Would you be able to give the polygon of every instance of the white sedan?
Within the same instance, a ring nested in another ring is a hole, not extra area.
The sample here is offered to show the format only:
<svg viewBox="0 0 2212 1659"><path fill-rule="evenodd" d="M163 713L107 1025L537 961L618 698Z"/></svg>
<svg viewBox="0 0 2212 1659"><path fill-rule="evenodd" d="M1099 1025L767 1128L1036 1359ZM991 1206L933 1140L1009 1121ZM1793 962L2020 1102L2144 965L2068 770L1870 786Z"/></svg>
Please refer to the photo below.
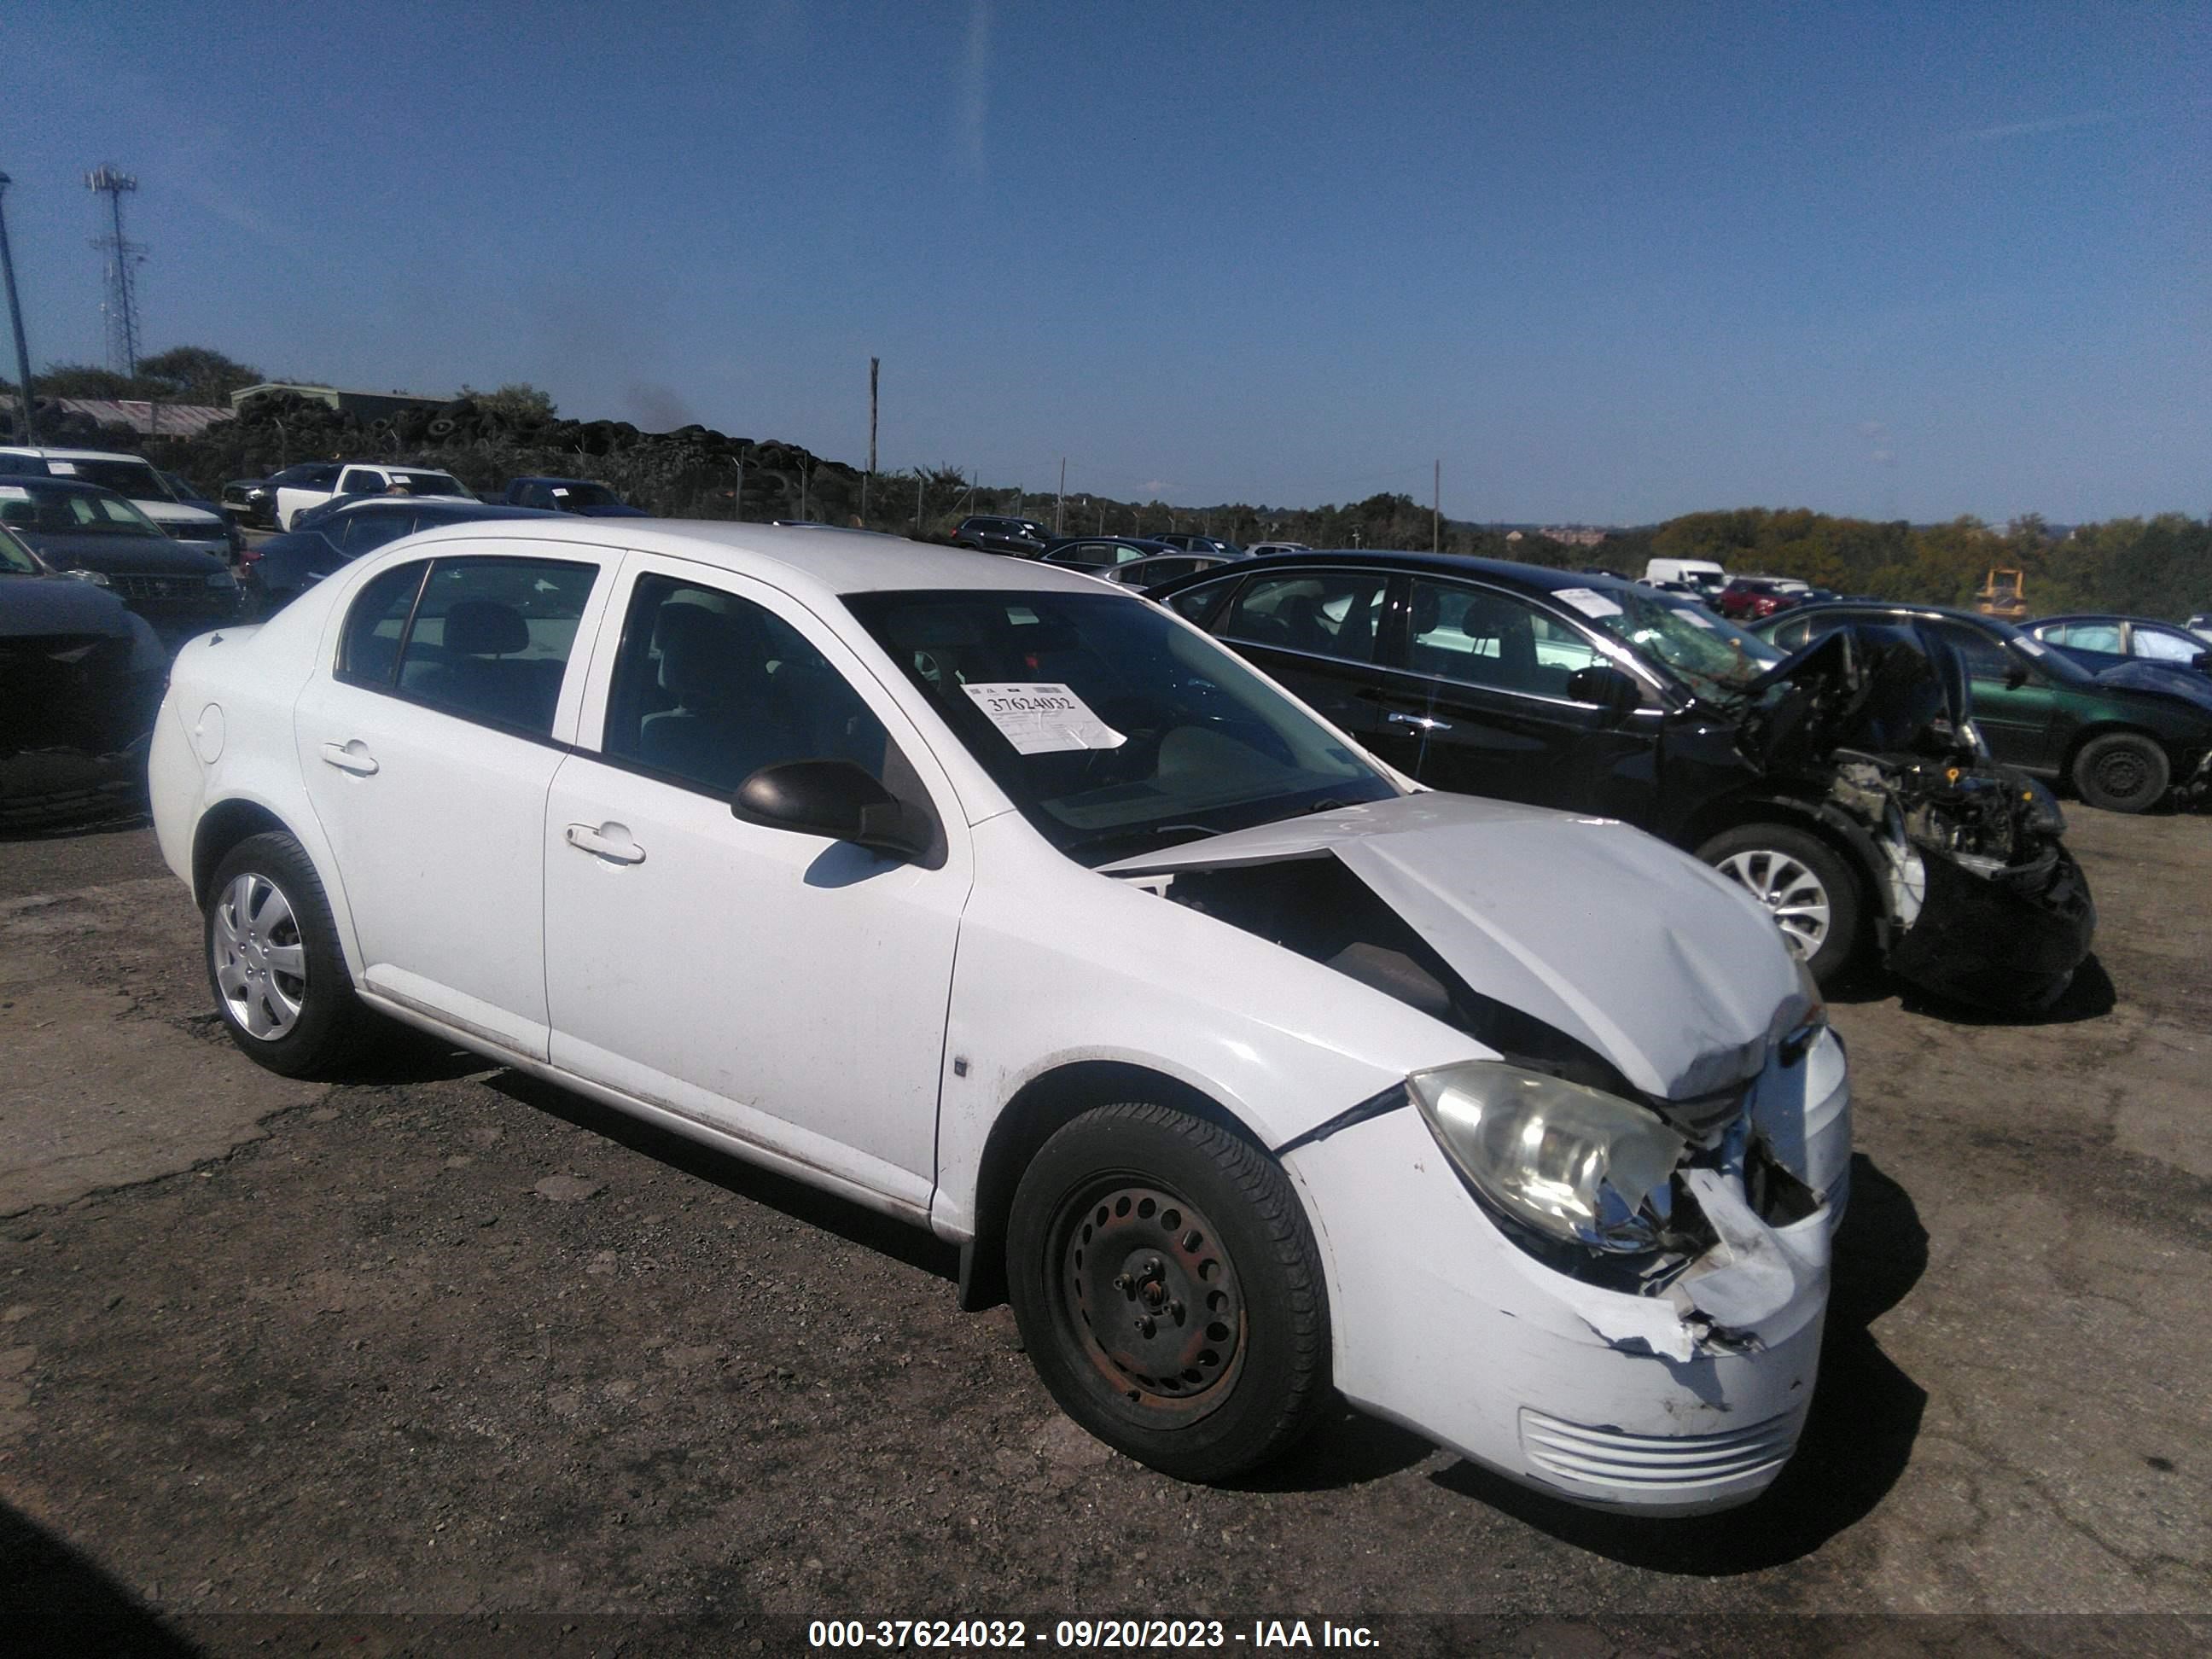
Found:
<svg viewBox="0 0 2212 1659"><path fill-rule="evenodd" d="M1079 1423L1128 1455L1182 1479L1224 1479L1281 1452L1339 1395L1532 1486L1590 1504L1686 1514L1755 1496L1790 1455L1812 1396L1850 1149L1847 1068L1816 997L1762 909L1713 871L1621 823L1418 790L1179 617L1082 574L877 536L725 524L478 522L418 534L346 567L266 624L199 637L178 657L151 754L153 803L164 857L202 905L212 992L239 1048L272 1070L328 1073L394 1019L920 1225L961 1246L966 1303L1010 1299L1043 1382Z"/></svg>

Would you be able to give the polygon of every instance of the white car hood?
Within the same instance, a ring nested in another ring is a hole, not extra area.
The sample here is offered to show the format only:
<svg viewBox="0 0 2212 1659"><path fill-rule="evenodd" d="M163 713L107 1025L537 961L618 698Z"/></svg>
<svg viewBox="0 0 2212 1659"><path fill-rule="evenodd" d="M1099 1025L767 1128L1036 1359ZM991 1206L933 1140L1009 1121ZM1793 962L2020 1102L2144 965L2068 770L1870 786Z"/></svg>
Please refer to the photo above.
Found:
<svg viewBox="0 0 2212 1659"><path fill-rule="evenodd" d="M221 532L223 521L218 515L204 509L180 503L149 500L133 502L148 516L161 526Z"/></svg>
<svg viewBox="0 0 2212 1659"><path fill-rule="evenodd" d="M1413 927L1475 991L1545 1022L1607 1057L1633 1085L1660 1099L1683 1100L1734 1086L1757 1074L1776 1029L1797 1024L1804 1000L1795 965L1772 920L1746 892L1696 860L1626 823L1465 796L1427 792L1241 830L1106 865L1103 872L1124 876L1227 868L1334 854Z"/></svg>

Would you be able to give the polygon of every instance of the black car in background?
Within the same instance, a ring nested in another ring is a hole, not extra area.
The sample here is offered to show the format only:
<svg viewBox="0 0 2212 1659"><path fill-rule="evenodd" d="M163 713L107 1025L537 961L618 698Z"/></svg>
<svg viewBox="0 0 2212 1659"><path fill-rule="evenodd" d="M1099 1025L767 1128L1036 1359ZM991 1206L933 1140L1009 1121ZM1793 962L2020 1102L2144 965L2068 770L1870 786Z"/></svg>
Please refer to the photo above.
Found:
<svg viewBox="0 0 2212 1659"><path fill-rule="evenodd" d="M615 490L602 483L576 478L535 476L511 478L502 497L505 504L595 517L650 516L644 510L625 502Z"/></svg>
<svg viewBox="0 0 2212 1659"><path fill-rule="evenodd" d="M32 828L138 811L143 804L149 734L165 686L167 653L149 624L100 586L56 572L11 532L0 528L0 829Z"/></svg>
<svg viewBox="0 0 2212 1659"><path fill-rule="evenodd" d="M1855 629L1790 658L1691 602L1621 580L1453 556L1368 552L1315 553L1246 561L1154 589L1150 595L1258 664L1387 762L1433 787L1622 819L1694 854L1763 902L1817 978L1831 981L1868 946L1895 973L1942 993L1990 1006L2036 1005L2057 996L2089 948L2095 917L2086 882L2062 842L2063 817L2047 789L1978 754L1968 723L1965 674L1953 652L1910 626Z"/></svg>
<svg viewBox="0 0 2212 1659"><path fill-rule="evenodd" d="M1224 558L1232 558L1243 556L1244 550L1231 542L1198 533L1169 532L1150 538L1168 546L1185 552L1215 555Z"/></svg>
<svg viewBox="0 0 2212 1659"><path fill-rule="evenodd" d="M2106 810L2136 813L2154 807L2172 792L2186 800L2212 797L2212 714L2194 676L2148 664L2124 664L2094 675L2069 656L1999 618L1954 608L1888 601L1845 602L1797 609L1757 629L1781 649L1796 650L1838 629L1871 624L1911 624L1947 641L1963 659L1971 678L1972 719L1990 752L2000 762L2070 785L2087 803Z"/></svg>
<svg viewBox="0 0 2212 1659"><path fill-rule="evenodd" d="M954 532L954 544L978 550L1032 558L1041 556L1053 538L1041 524L1024 518L993 515L975 515L963 519Z"/></svg>
<svg viewBox="0 0 2212 1659"><path fill-rule="evenodd" d="M1093 574L1108 574L1119 567L1181 551L1156 540L1131 537L1095 536L1060 538L1048 544L1039 556L1044 562Z"/></svg>
<svg viewBox="0 0 2212 1659"><path fill-rule="evenodd" d="M452 524L484 520L554 518L562 514L501 503L419 501L404 497L361 496L316 509L313 526L273 537L249 551L244 570L246 610L257 619L272 614L314 584L352 560L419 530Z"/></svg>
<svg viewBox="0 0 2212 1659"><path fill-rule="evenodd" d="M110 489L70 478L15 477L0 480L0 526L10 530L55 569L107 589L172 642L234 620L240 612L240 587L225 559L177 544L127 498Z"/></svg>
<svg viewBox="0 0 2212 1659"><path fill-rule="evenodd" d="M309 462L292 465L265 478L234 480L223 484L221 506L225 513L247 527L276 528L276 489L285 486L324 489L334 489L343 467L339 462Z"/></svg>

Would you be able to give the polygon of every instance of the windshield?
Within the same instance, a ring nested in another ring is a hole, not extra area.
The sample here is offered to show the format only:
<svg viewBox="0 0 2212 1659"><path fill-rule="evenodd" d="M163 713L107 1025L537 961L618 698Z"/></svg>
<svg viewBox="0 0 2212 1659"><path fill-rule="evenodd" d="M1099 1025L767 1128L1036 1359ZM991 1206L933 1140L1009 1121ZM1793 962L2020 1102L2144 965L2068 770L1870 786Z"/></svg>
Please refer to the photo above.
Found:
<svg viewBox="0 0 2212 1659"><path fill-rule="evenodd" d="M1716 617L1694 602L1624 584L1592 591L1609 612L1590 617L1595 625L1668 670L1699 696L1723 700L1738 691L1784 657L1774 646ZM1585 614L1599 607L1584 605Z"/></svg>
<svg viewBox="0 0 2212 1659"><path fill-rule="evenodd" d="M451 474L432 471L417 471L395 469L390 473L393 484L404 484L409 490L416 495L468 495L468 491Z"/></svg>
<svg viewBox="0 0 2212 1659"><path fill-rule="evenodd" d="M556 505L564 507L618 506L623 504L618 495L608 487L590 482L551 486L550 494Z"/></svg>
<svg viewBox="0 0 2212 1659"><path fill-rule="evenodd" d="M131 498L166 501L175 499L151 465L144 461L79 459L49 461L52 473L102 486Z"/></svg>
<svg viewBox="0 0 2212 1659"><path fill-rule="evenodd" d="M0 484L0 525L39 534L137 536L166 538L166 533L129 501L118 495L70 489L59 482L26 479Z"/></svg>
<svg viewBox="0 0 2212 1659"><path fill-rule="evenodd" d="M938 709L950 727L1038 830L1061 850L1089 866L1172 843L1322 809L1390 798L1398 792L1368 760L1294 706L1231 655L1147 603L1106 592L939 591L847 595L846 605Z"/></svg>
<svg viewBox="0 0 2212 1659"><path fill-rule="evenodd" d="M40 574L42 567L32 551L5 529L0 529L0 574L16 574L33 575Z"/></svg>

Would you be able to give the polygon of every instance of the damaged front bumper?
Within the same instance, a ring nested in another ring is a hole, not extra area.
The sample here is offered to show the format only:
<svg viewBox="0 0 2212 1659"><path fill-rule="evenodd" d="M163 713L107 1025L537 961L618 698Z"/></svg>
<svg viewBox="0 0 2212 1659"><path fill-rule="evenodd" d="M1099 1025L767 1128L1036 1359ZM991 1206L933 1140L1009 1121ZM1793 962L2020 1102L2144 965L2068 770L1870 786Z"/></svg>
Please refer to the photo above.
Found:
<svg viewBox="0 0 2212 1659"><path fill-rule="evenodd" d="M148 755L152 739L149 732L118 750L102 753L64 747L20 750L0 756L0 829L27 830L86 823L143 811L146 804Z"/></svg>
<svg viewBox="0 0 2212 1659"><path fill-rule="evenodd" d="M1939 852L1922 857L1926 892L1911 927L1893 930L1885 960L1893 971L1917 985L1970 1004L2000 1009L2042 1007L2062 995L2092 946L2096 926L2095 907L2084 874L2067 848L2054 840L2039 860L1982 872Z"/></svg>
<svg viewBox="0 0 2212 1659"><path fill-rule="evenodd" d="M1348 1399L1525 1485L1583 1504L1657 1515L1694 1514L1746 1503L1770 1485L1793 1452L1814 1393L1828 1289L1831 1238L1847 1195L1850 1134L1848 1073L1839 1040L1825 1030L1798 1059L1771 1058L1753 1087L1744 1127L1759 1155L1787 1171L1805 1203L1795 1212L1758 1214L1740 1169L1684 1167L1679 1178L1713 1241L1695 1260L1653 1273L1640 1291L1564 1272L1521 1245L1475 1200L1417 1111L1392 1110L1291 1151L1284 1164L1304 1190L1330 1265L1336 1383Z"/></svg>

